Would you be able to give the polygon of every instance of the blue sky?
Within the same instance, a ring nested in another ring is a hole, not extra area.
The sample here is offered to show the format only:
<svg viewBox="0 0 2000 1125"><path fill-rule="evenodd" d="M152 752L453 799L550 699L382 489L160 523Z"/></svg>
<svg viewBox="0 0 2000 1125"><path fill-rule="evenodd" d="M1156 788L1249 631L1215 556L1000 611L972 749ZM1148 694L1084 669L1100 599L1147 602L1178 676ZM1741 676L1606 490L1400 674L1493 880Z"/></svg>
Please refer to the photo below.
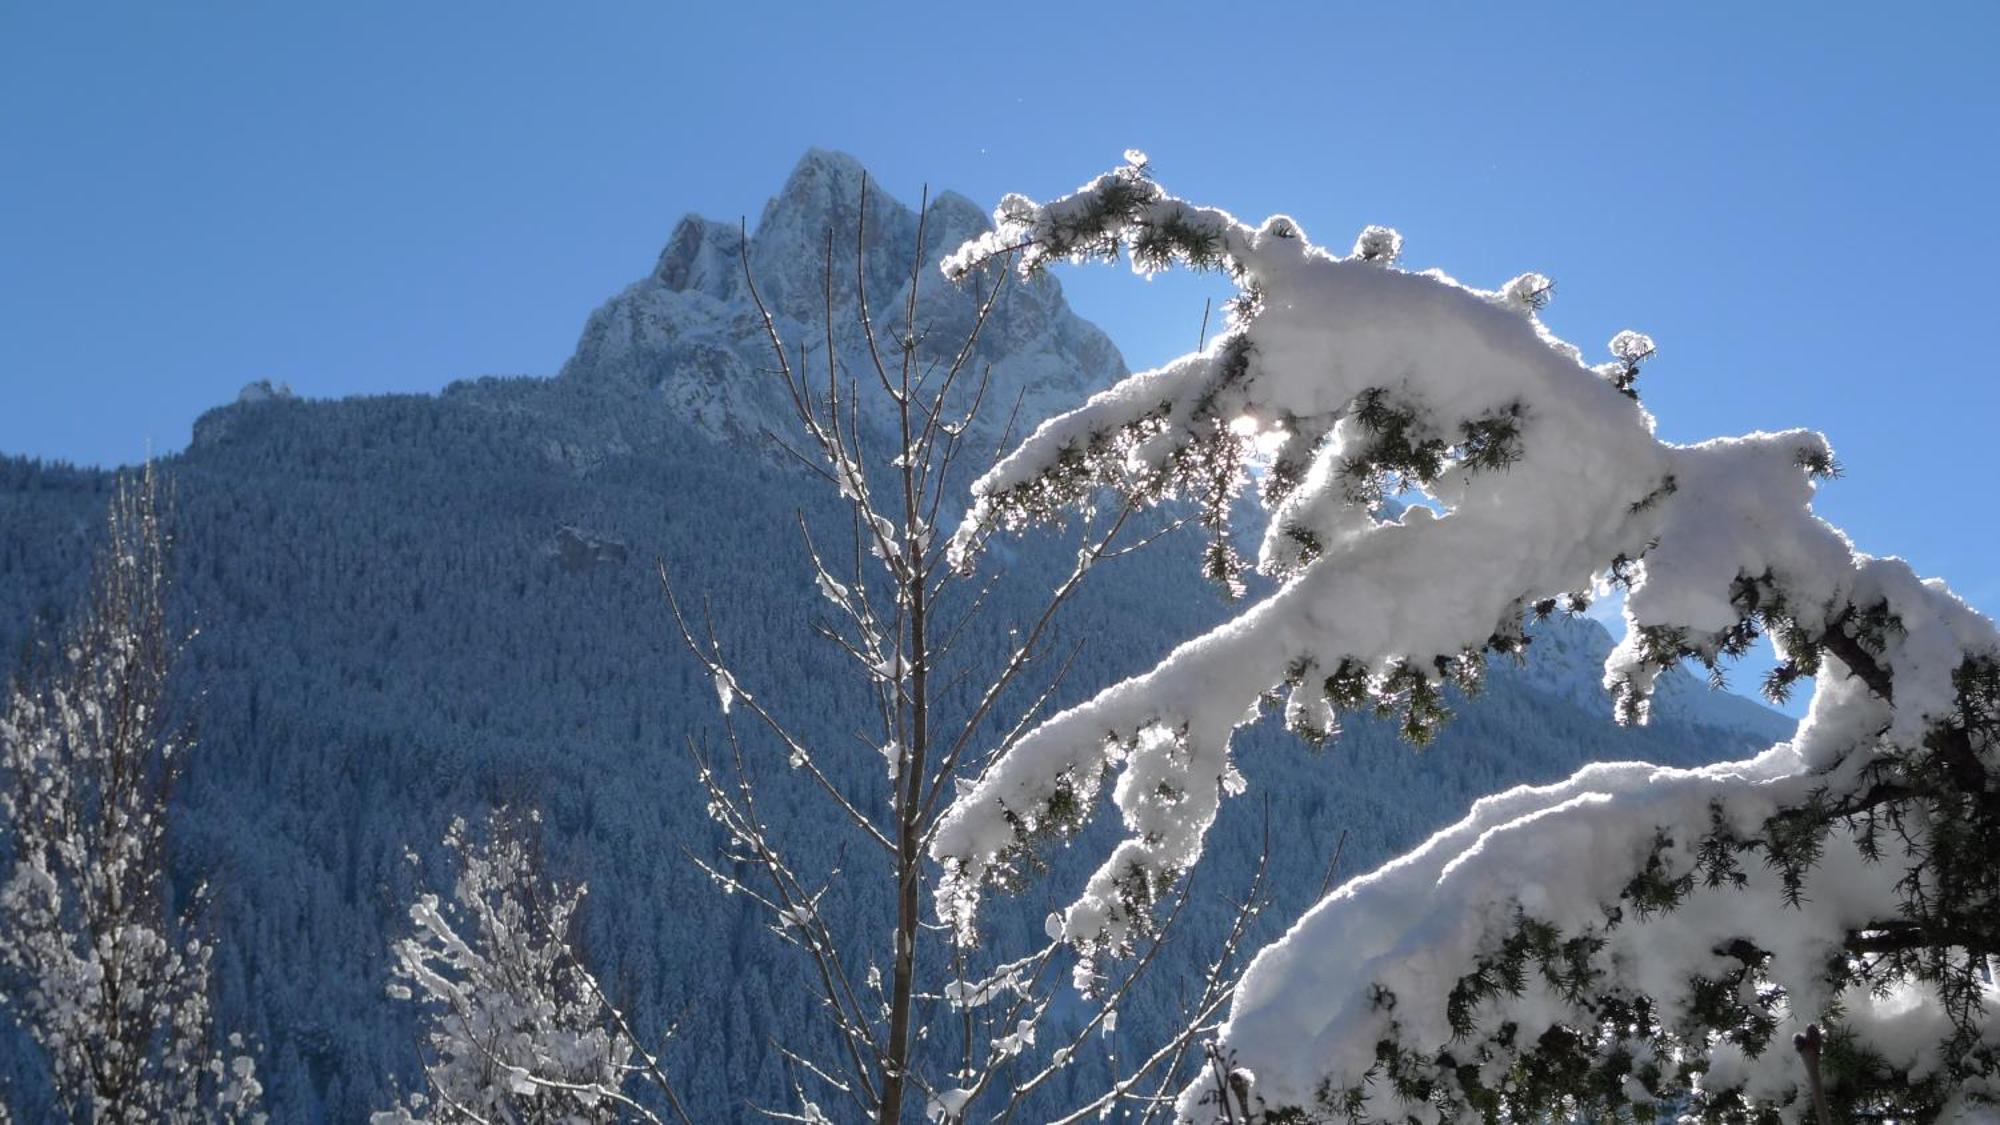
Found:
<svg viewBox="0 0 2000 1125"><path fill-rule="evenodd" d="M753 217L808 144L852 151L905 199L927 182L989 202L1009 189L1050 196L1144 148L1169 189L1255 218L1282 210L1334 245L1370 222L1403 230L1406 262L1490 285L1531 267L1559 281L1548 321L1591 354L1628 325L1661 342L1641 388L1672 440L1803 425L1828 432L1850 473L1825 491L1820 508L1869 551L1904 554L1990 611L2000 608L1991 459L2000 403L1991 335L2000 95L1990 60L2000 5L1770 5L1302 5L1296 10L1233 5L635 5L600 4L6 5L0 31L0 452L109 464L184 446L193 417L264 376L314 396L433 390L461 376L555 371L593 306L645 271L681 213ZM1076 306L1108 329L1137 366L1184 351L1198 332L1204 285L1098 267L1065 273Z"/></svg>

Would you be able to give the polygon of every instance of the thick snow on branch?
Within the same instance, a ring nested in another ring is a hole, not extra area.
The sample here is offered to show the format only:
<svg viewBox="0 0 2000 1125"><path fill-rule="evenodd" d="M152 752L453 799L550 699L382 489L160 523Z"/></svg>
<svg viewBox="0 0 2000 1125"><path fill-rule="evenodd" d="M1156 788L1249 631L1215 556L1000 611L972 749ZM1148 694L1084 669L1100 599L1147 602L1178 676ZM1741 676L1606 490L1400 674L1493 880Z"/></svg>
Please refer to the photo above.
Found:
<svg viewBox="0 0 2000 1125"><path fill-rule="evenodd" d="M1282 582L1273 594L1144 673L1050 719L1012 744L958 800L930 845L947 874L938 900L945 919L969 933L980 888L1037 839L1079 827L1106 780L1128 833L1062 918L1062 934L1087 952L1126 950L1162 887L1196 860L1221 798L1244 787L1229 757L1230 735L1275 687L1288 689L1287 724L1312 738L1333 736L1342 710L1400 712L1406 734L1421 742L1444 716L1442 684L1476 681L1485 651L1519 651L1524 615L1607 576L1627 586L1627 635L1604 672L1623 721L1643 722L1656 675L1684 657L1711 665L1768 631L1781 652L1771 690L1818 673L1822 689L1796 741L1753 763L1689 774L1627 766L1582 774L1567 787L1499 797L1378 882L1346 888L1261 961L1226 1037L1276 1106L1342 1082L1332 1059L1373 1066L1383 1018L1352 1006L1392 964L1449 989L1512 921L1538 918L1537 894L1586 874L1547 922L1569 940L1631 881L1664 829L1674 836L1662 865L1711 827L1710 805L1743 847L1776 847L1756 835L1781 807L1859 798L1969 706L1965 683L2000 646L1990 622L1898 561L1866 558L1810 509L1816 481L1838 471L1824 438L1802 430L1678 446L1658 440L1634 389L1654 341L1625 331L1595 367L1538 321L1553 283L1527 273L1490 292L1394 266L1401 238L1371 227L1344 258L1319 247L1284 216L1255 227L1168 196L1135 164L1045 206L1012 196L996 212L997 229L946 262L948 274L1018 246L1025 270L1058 260L1130 254L1141 271L1177 263L1224 270L1240 288L1227 331L1205 350L1127 379L1041 427L974 487L975 501L951 546L966 566L988 535L1087 505L1103 490L1197 503L1216 539L1206 565L1220 581L1236 580L1226 517L1256 449L1277 449L1256 483L1270 522L1256 565ZM1790 930L1892 915L1912 898L1894 862L1811 917L1784 920ZM1848 828L1819 822L1820 878L1842 878ZM1803 968L1781 985L1810 1020L1832 997L1807 987ZM1664 926L1708 956L1699 909ZM1757 947L1788 959L1816 952L1759 929ZM1394 1009L1431 1053L1454 1037ZM1490 858L1531 838L1543 859L1512 867ZM1381 499L1414 491L1429 499L1385 520ZM1343 924L1373 935L1382 961L1360 958ZM1727 893L1767 898L1760 873ZM1663 963L1660 974L1688 976L1686 958Z"/></svg>
<svg viewBox="0 0 2000 1125"><path fill-rule="evenodd" d="M1936 994L1913 981L1893 982L1884 996L1828 964L1845 965L1847 938L1899 913L1901 865L1868 860L1852 832L1828 838L1795 906L1787 906L1783 873L1761 862L1709 887L1702 845L1719 833L1751 840L1780 812L1807 804L1825 779L1810 772L1789 744L1750 760L1689 771L1629 763L1590 766L1556 786L1520 788L1480 801L1465 820L1439 833L1416 851L1335 891L1254 961L1239 991L1222 1040L1253 1076L1260 1105L1361 1110L1369 1119L1448 1116L1408 1095L1411 1078L1440 1087L1429 1099L1449 1105L1466 1096L1450 1063L1473 1065L1486 1088L1504 1090L1509 1064L1555 1029L1583 1029L1600 1037L1584 1054L1624 1059L1622 1096L1641 1105L1673 1097L1689 1083L1677 1065L1700 1063L1702 1095L1805 1110L1804 1072L1791 1051L1778 1046L1837 1004L1844 1033L1917 1082L1946 1076L1939 1048L1954 1032ZM1674 908L1642 912L1631 893L1638 871L1667 883L1692 878L1694 886ZM1719 994L1733 1025L1772 1021L1757 1043L1711 1033ZM1536 939L1550 944L1514 957L1520 979L1504 987L1507 954ZM1392 1067L1381 1064L1384 1043L1411 1054ZM1642 1019L1616 1002L1640 997L1652 1004ZM1183 1098L1191 1113L1205 1090L1197 1087ZM1981 1017L1989 1043L2000 1029Z"/></svg>

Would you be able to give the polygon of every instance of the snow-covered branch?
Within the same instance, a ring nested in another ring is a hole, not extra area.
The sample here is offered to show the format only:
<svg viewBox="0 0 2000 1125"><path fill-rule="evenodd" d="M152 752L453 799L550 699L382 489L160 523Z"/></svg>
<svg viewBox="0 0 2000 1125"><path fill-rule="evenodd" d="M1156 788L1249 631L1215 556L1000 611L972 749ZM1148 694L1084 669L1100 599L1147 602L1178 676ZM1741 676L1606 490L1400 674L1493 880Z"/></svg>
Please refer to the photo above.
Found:
<svg viewBox="0 0 2000 1125"><path fill-rule="evenodd" d="M1221 798L1246 786L1230 758L1230 734L1277 688L1289 727L1317 741L1335 736L1342 712L1389 712L1420 743L1448 716L1443 688L1477 682L1486 652L1522 650L1524 616L1606 579L1627 585L1626 634L1604 670L1622 722L1644 722L1656 676L1682 658L1713 666L1769 633L1781 654L1770 691L1815 674L1821 687L1797 740L1750 764L1686 776L1657 771L1603 791L1609 774L1585 772L1576 792L1505 820L1571 864L1481 864L1502 837L1477 811L1461 844L1433 841L1438 877L1407 876L1408 934L1345 888L1257 963L1223 1038L1267 1105L1427 1115L1485 1111L1462 1067L1474 1036L1485 1079L1524 1073L1542 1029L1563 1025L1601 1062L1609 1032L1578 1014L1604 1011L1605 996L1650 997L1643 1024L1674 1019L1719 967L1689 874L1697 868L1743 919L1742 1004L1776 1010L1779 1024L1824 1022L1876 1064L1929 1074L1876 1038L1853 982L1926 989L1951 1017L1946 1085L1993 1064L1966 967L1990 951L2000 896L1970 842L2000 843L1992 790L1993 671L2000 644L1991 622L1898 560L1865 557L1810 509L1816 483L1838 471L1824 438L1804 430L1679 445L1659 441L1636 388L1654 341L1626 331L1594 367L1539 322L1553 283L1529 272L1491 291L1395 267L1401 238L1370 227L1344 256L1319 247L1282 215L1255 227L1166 195L1138 160L1049 205L1011 197L996 211L997 230L946 262L948 274L1008 247L1028 271L1054 261L1130 254L1136 268L1220 268L1239 288L1227 330L1204 350L1130 377L1041 427L974 487L974 505L952 540L953 561L969 566L986 536L1079 507L1107 488L1144 502L1193 502L1214 536L1204 568L1234 587L1229 509L1253 480L1269 523L1256 561L1277 591L1142 674L1047 720L1013 744L942 820L930 852L948 868L939 911L963 931L985 881L1009 876L1021 849L1082 826L1107 782L1128 833L1063 917L1063 934L1085 951L1127 951L1152 922L1156 901L1197 859ZM1904 922L1931 934L1929 962L1910 952L1884 977L1863 953ZM1704 1090L1745 1089L1758 1105L1792 1104L1772 1074L1785 1059L1746 1047L1767 1069L1731 1085L1712 1072ZM1713 1026L1672 1040L1681 1079L1727 1056ZM1382 930L1385 961L1361 961L1341 925ZM1846 888L1819 913L1806 907L1822 882ZM1444 1017L1460 979L1473 980L1459 1009L1470 1023ZM1662 951L1642 974L1626 938ZM1681 907L1639 926L1640 907ZM1830 944L1801 943L1799 931L1836 933Z"/></svg>

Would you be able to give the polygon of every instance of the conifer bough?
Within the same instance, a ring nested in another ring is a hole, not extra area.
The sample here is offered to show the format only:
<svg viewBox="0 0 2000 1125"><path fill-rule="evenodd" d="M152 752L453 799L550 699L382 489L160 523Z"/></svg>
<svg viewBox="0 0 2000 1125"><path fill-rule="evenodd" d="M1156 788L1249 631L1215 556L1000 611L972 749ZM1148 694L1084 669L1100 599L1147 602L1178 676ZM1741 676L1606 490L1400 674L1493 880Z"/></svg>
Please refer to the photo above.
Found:
<svg viewBox="0 0 2000 1125"><path fill-rule="evenodd" d="M1031 842L1081 828L1107 783L1127 833L1052 928L1093 958L1124 953L1153 925L1153 902L1196 862L1221 799L1248 785L1230 758L1231 733L1270 700L1303 737L1331 740L1344 713L1383 712L1420 744L1448 717L1446 685L1475 690L1488 653L1524 654L1526 618L1581 605L1602 581L1625 587L1626 638L1608 657L1604 676L1620 721L1643 724L1658 674L1690 658L1711 670L1769 634L1780 660L1763 687L1775 699L1806 675L1819 685L1797 736L1750 760L1691 770L1616 763L1487 799L1412 854L1338 888L1260 955L1244 977L1207 1074L1180 1095L1183 1116L1235 1121L1516 1119L1576 1112L1656 1114L1672 1103L1714 1120L1798 1120L1812 1113L1809 1075L1789 1037L1823 1029L1815 1067L1835 1116L1919 1119L1983 1112L2000 1091L1989 966L2000 940L2000 798L1994 791L2000 643L1992 622L1900 560L1863 555L1810 508L1816 485L1839 471L1824 437L1802 429L1679 445L1660 441L1637 394L1653 340L1623 331L1596 365L1539 322L1554 285L1530 272L1489 291L1397 266L1401 237L1370 226L1344 257L1319 246L1283 215L1255 226L1167 195L1135 153L1124 166L1046 205L1010 195L995 212L996 229L945 261L955 277L1005 251L1028 273L1065 260L1129 258L1142 274L1174 265L1222 271L1238 288L1226 330L1202 350L1126 379L1039 428L979 482L950 552L968 566L988 536L1090 506L1101 494L1194 505L1213 536L1203 566L1233 593L1248 565L1232 548L1231 506L1251 488L1269 520L1254 566L1278 582L1275 592L1141 674L1047 720L1009 747L956 802L933 837L943 921L970 937L982 888L1013 875Z"/></svg>

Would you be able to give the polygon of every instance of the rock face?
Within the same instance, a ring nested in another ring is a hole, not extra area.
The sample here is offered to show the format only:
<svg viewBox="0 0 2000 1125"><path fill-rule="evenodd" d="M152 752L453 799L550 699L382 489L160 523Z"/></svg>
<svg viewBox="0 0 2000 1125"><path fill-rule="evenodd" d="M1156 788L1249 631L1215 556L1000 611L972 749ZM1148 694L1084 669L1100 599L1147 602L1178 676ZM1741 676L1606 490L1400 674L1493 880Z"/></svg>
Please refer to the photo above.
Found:
<svg viewBox="0 0 2000 1125"><path fill-rule="evenodd" d="M237 400L239 404L257 403L278 400L291 400L297 398L289 384L284 382L273 383L270 379L260 379L245 385L239 393Z"/></svg>
<svg viewBox="0 0 2000 1125"><path fill-rule="evenodd" d="M857 240L870 306L884 350L892 351L901 330L921 237L925 265L915 272L924 363L948 359L974 322L980 292L951 286L934 267L935 259L991 225L982 211L965 197L946 191L921 215L867 183L863 167L847 155L814 149L801 158L780 193L768 203L747 243L737 226L688 215L676 228L654 269L592 314L562 379L658 395L676 412L718 436L754 433L759 425L789 431L790 405L768 372L774 360L750 290L751 281L788 341L806 343L815 366L824 362L827 262L831 252L836 358L848 373L875 378L858 325L855 285ZM1010 278L975 353L974 370L990 366L993 400L1010 404L1020 397L1023 418L1039 418L1068 407L1125 370L1119 354L1102 332L1070 312L1053 277L1024 282Z"/></svg>
<svg viewBox="0 0 2000 1125"><path fill-rule="evenodd" d="M843 542L847 516L806 474L751 444L765 427L790 433L789 407L775 397L739 267L747 249L761 292L795 339L817 340L824 231L834 225L838 253L862 177L852 159L813 151L766 208L746 249L732 226L684 220L651 273L594 313L560 378L480 378L433 395L232 403L205 416L190 450L165 462L176 483L181 610L200 631L181 666L181 703L201 733L174 822L179 879L215 885L221 1022L261 1041L274 1122L356 1122L422 1077L408 1007L387 999L388 950L420 885L447 879L436 845L450 819L501 804L539 808L551 867L590 884L585 944L638 1026L658 1028L694 1012L667 1059L702 1120L757 1120L749 1105L787 1105L788 1077L768 1047L773 1036L807 1047L818 1016L796 960L740 897L722 897L683 856L716 847L684 743L718 736L715 689L672 638L652 562L709 605L741 679L828 746L856 746L838 781L856 794L878 791L881 757L849 736L869 719L844 658L809 639L820 605L797 540L801 512L824 543ZM1648 729L1617 730L1596 678L1607 638L1593 622L1563 622L1524 670L1502 667L1431 749L1413 755L1381 724L1354 722L1331 754L1315 754L1267 724L1237 740L1253 799L1230 802L1213 834L1187 944L1170 947L1155 979L1189 980L1269 833L1274 928L1286 924L1317 891L1341 836L1344 875L1372 866L1503 785L1564 776L1585 759L1713 760L1765 744L1788 724L1747 702L1707 711L1665 708ZM1197 542L1172 538L1104 568L1066 615L1064 636L1085 639L1058 705L1149 666L1173 645L1219 621L1227 607L1196 576ZM74 603L109 486L108 474L0 458L0 652L16 653L34 623ZM1071 314L1051 280L1016 288L983 338L1001 400L1022 394L1024 422L1071 403L1124 368L1104 335ZM1074 558L1075 540L1044 531L994 545L1009 574L959 653L988 668ZM919 217L871 189L865 269L876 309L899 309ZM815 803L772 757L774 833L830 867L843 862ZM1041 934L1048 901L1082 870L1059 852L1044 887L988 910L995 948L1019 948ZM890 901L880 888L844 881L822 907L872 954ZM0 1090L21 1121L44 1120L29 1056L0 1020ZM926 267L917 283L932 341L953 342L970 305ZM948 192L929 204L927 258L985 225L978 207ZM1164 1017L1139 1003L1120 1013L1117 1053L1130 1059ZM1055 1101L1096 1080L1094 1054L1050 1086ZM851 332L836 341L837 358L861 374ZM836 282L837 320L853 320L846 284Z"/></svg>
<svg viewBox="0 0 2000 1125"><path fill-rule="evenodd" d="M571 526L564 526L558 529L550 546L550 552L564 570L572 573L598 566L615 566L624 564L630 554L626 544L617 540L595 535Z"/></svg>

